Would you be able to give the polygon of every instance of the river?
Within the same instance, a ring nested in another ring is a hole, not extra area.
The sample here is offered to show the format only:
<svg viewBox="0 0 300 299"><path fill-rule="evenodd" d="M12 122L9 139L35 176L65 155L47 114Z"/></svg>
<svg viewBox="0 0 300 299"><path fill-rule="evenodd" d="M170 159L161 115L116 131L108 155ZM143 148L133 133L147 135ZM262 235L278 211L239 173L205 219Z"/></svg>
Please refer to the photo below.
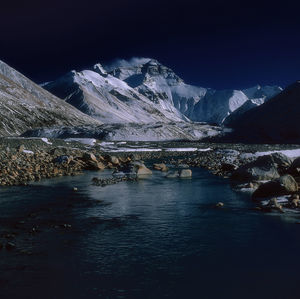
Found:
<svg viewBox="0 0 300 299"><path fill-rule="evenodd" d="M93 176L104 177L110 175L109 170L101 173L89 172L77 177L66 177L41 181L25 187L0 188L0 213L1 243L12 242L17 246L12 250L0 249L0 298L136 298L201 298L206 299L229 298L275 298L286 299L299 298L300 239L298 215L265 214L254 210L254 205L248 194L234 192L230 187L228 180L214 176L204 169L193 169L193 179L165 179L161 173L155 172L150 178L134 182L124 182L102 188L90 184ZM214 208L218 201L224 202L224 208Z"/></svg>

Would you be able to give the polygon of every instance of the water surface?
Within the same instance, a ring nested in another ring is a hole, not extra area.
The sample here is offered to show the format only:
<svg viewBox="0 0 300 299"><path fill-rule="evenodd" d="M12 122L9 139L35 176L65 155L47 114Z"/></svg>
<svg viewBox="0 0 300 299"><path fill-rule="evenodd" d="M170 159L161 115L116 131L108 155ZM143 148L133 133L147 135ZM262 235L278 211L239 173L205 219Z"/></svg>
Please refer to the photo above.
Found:
<svg viewBox="0 0 300 299"><path fill-rule="evenodd" d="M18 247L10 252L0 250L0 284L1 298L212 298L299 298L300 235L297 215L293 217L279 214L269 215L254 211L249 195L232 191L227 180L212 175L201 169L193 169L193 179L164 179L159 171L150 178L137 182L124 182L102 188L91 185L91 177L109 175L108 171L101 173L90 172L81 176L47 180L25 187L0 188L0 217L1 233L17 233L16 238L12 240ZM220 201L224 202L224 208L218 209L213 206ZM76 185L78 192L72 190Z"/></svg>

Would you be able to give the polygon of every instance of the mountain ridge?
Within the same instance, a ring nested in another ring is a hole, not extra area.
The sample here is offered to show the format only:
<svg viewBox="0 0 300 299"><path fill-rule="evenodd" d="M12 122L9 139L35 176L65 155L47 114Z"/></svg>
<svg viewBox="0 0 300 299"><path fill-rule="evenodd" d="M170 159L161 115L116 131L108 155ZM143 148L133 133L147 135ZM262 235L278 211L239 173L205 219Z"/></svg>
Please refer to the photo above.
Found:
<svg viewBox="0 0 300 299"><path fill-rule="evenodd" d="M190 121L214 123L221 125L229 115L249 100L255 101L259 105L280 92L283 88L276 86L258 86L242 90L216 90L187 84L169 68L159 63L156 59L146 58L133 58L129 60L117 60L113 63L105 65L98 63L88 69L77 72L73 71L76 76L70 84L77 83L77 93L81 93L81 98L75 93L69 93L61 94L61 90L65 88L62 83L68 74L45 85L46 89L64 99L86 113L104 122L137 122L148 123L152 121ZM142 102L147 106L146 110L159 111L154 119L142 113L139 106ZM138 104L131 106L135 117L129 115L127 105L132 103L132 97L139 100ZM89 95L94 98L91 111L83 108L90 104ZM120 108L117 110L127 110L123 116L116 112L113 106ZM111 120L107 119L101 109L110 114ZM99 86L102 90L102 94L96 91ZM94 86L88 86L87 80ZM90 80L91 75L95 80ZM97 105L102 107L96 109Z"/></svg>

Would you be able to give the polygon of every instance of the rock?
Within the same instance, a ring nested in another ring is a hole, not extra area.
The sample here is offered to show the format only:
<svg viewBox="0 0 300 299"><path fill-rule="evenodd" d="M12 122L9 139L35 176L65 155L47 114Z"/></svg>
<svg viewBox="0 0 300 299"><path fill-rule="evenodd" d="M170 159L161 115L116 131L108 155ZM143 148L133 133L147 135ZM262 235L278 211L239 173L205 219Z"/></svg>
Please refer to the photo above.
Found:
<svg viewBox="0 0 300 299"><path fill-rule="evenodd" d="M192 171L189 169L182 169L181 171L180 169L179 176L181 178L187 178L192 177Z"/></svg>
<svg viewBox="0 0 300 299"><path fill-rule="evenodd" d="M290 197L291 200L295 199L299 199L299 195L297 194L292 194Z"/></svg>
<svg viewBox="0 0 300 299"><path fill-rule="evenodd" d="M97 160L94 154L92 153L86 153L88 152L84 153L82 157L83 161L88 162L88 161L92 161L97 162Z"/></svg>
<svg viewBox="0 0 300 299"><path fill-rule="evenodd" d="M225 206L224 205L224 203L223 202L219 202L214 206L218 208Z"/></svg>
<svg viewBox="0 0 300 299"><path fill-rule="evenodd" d="M280 174L285 174L291 165L292 164L292 160L288 157L285 155L281 153L274 153L270 155L272 158Z"/></svg>
<svg viewBox="0 0 300 299"><path fill-rule="evenodd" d="M119 165L120 163L119 159L115 156L110 156L110 162L115 165Z"/></svg>
<svg viewBox="0 0 300 299"><path fill-rule="evenodd" d="M300 174L300 157L299 157L295 159L292 163L288 170L288 173L292 175L299 176Z"/></svg>
<svg viewBox="0 0 300 299"><path fill-rule="evenodd" d="M179 177L179 173L176 169L176 171L169 171L166 175L165 177L168 178L178 178Z"/></svg>
<svg viewBox="0 0 300 299"><path fill-rule="evenodd" d="M163 172L167 172L168 170L167 166L163 163L156 163L154 164L153 165L153 169L158 170Z"/></svg>
<svg viewBox="0 0 300 299"><path fill-rule="evenodd" d="M298 190L298 185L294 178L290 175L284 175L278 179L265 183L259 186L257 190L253 193L252 197L255 198L263 198L273 196L279 196L288 194L299 191Z"/></svg>
<svg viewBox="0 0 300 299"><path fill-rule="evenodd" d="M25 148L24 145L21 145L17 147L17 152L21 153L22 152L23 152Z"/></svg>
<svg viewBox="0 0 300 299"><path fill-rule="evenodd" d="M144 165L140 165L142 166L138 166L138 168L136 172L137 174L137 176L151 175L152 173L153 172Z"/></svg>
<svg viewBox="0 0 300 299"><path fill-rule="evenodd" d="M293 199L292 199L291 203L291 207L294 208L296 208L300 206L300 202L299 198L295 198Z"/></svg>
<svg viewBox="0 0 300 299"><path fill-rule="evenodd" d="M287 165L279 158L285 159L278 154L273 154L271 155L263 156L259 157L254 161L243 165L234 171L231 178L235 180L244 181L251 181L271 180L281 177L277 169L279 163L281 168L283 165Z"/></svg>

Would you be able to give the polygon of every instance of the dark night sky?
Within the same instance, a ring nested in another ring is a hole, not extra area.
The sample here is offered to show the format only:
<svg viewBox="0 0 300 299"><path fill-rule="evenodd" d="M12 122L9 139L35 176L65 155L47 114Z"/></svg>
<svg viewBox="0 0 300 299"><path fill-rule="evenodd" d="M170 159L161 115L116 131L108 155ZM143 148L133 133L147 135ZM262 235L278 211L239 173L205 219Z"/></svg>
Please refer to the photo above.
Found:
<svg viewBox="0 0 300 299"><path fill-rule="evenodd" d="M285 86L300 78L300 17L299 7L294 6L293 2L285 1L280 5L273 1L217 1L213 0L201 1L188 0L180 1L153 0L149 1L136 0L78 1L27 1L19 2L13 0L0 5L0 59L6 62L34 80L38 82L54 79L72 69L81 69L97 62L108 62L116 58L129 58L133 56L153 57L170 67L188 83L221 89L248 87L257 84L277 84Z"/></svg>

